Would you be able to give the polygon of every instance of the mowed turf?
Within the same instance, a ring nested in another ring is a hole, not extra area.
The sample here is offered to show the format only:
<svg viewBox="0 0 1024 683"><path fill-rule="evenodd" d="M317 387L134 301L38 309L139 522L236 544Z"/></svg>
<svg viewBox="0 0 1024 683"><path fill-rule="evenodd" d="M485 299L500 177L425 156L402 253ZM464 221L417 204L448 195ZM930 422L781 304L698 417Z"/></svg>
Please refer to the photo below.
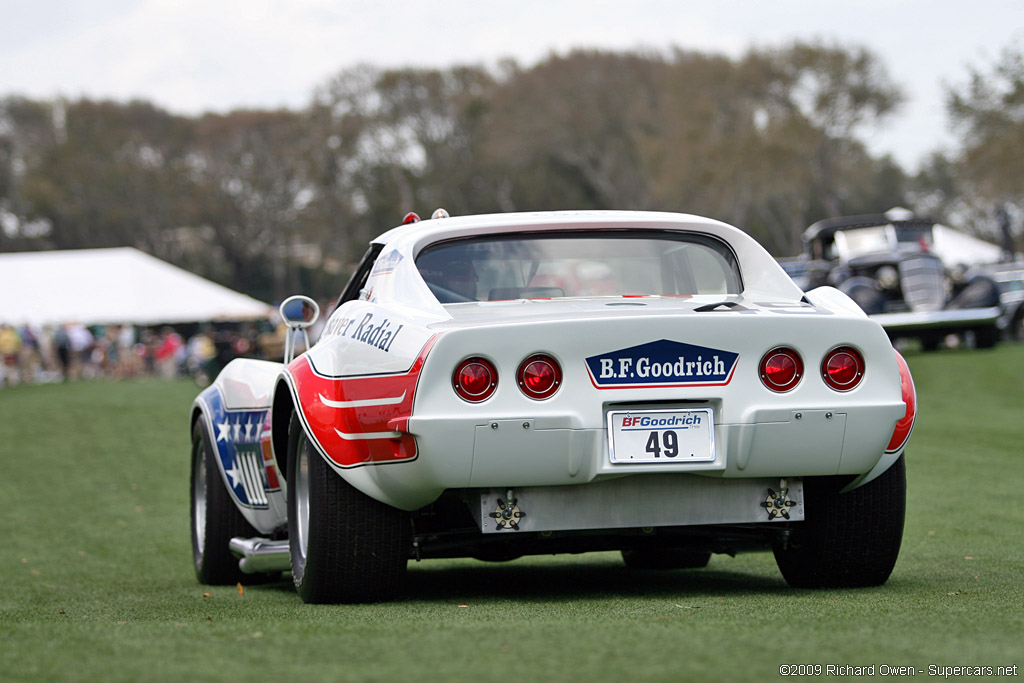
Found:
<svg viewBox="0 0 1024 683"><path fill-rule="evenodd" d="M907 356L917 383L920 411L908 456L908 515L901 557L888 584L874 589L813 591L788 589L769 555L715 556L706 569L648 573L624 569L617 553L531 558L496 565L469 560L410 563L408 599L400 603L354 606L306 606L296 596L289 580L267 585L209 588L194 581L189 542L187 415L196 388L185 382L79 383L0 389L0 681L106 681L299 680L347 681L646 681L775 679L782 664L835 665L913 667L926 676L929 666L1023 666L1024 651L1024 345L1004 345L992 351L948 351Z"/></svg>

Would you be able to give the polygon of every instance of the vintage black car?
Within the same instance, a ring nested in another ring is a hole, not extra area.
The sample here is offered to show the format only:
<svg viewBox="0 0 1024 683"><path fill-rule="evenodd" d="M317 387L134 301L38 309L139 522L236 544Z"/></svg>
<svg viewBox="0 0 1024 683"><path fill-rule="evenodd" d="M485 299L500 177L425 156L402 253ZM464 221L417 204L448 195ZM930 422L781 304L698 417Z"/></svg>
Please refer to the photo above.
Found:
<svg viewBox="0 0 1024 683"><path fill-rule="evenodd" d="M1000 294L996 281L988 274L958 263L945 264L934 251L938 231L945 228L931 219L907 216L897 219L888 214L870 214L826 219L813 224L804 233L805 253L801 258L784 265L793 275L800 271L798 282L806 291L822 285L831 285L846 293L871 317L881 324L892 339L917 338L925 350L935 350L952 334L982 349L993 346L999 338Z"/></svg>
<svg viewBox="0 0 1024 683"><path fill-rule="evenodd" d="M984 272L988 274L997 282L1000 292L1000 299L1003 312L999 324L1006 338L1013 340L1024 340L1024 262L1018 260L1013 262L997 264L984 268Z"/></svg>

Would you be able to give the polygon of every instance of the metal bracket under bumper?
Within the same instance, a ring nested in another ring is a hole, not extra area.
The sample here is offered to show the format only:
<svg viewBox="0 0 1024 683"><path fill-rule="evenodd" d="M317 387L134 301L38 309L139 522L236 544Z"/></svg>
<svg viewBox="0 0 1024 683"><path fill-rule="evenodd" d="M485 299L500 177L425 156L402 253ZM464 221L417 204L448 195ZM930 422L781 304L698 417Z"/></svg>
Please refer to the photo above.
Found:
<svg viewBox="0 0 1024 683"><path fill-rule="evenodd" d="M746 523L804 520L802 479L796 478L729 479L688 475L638 475L580 485L483 489L479 493L479 514L475 517L483 533L514 533L518 531L548 531Z"/></svg>

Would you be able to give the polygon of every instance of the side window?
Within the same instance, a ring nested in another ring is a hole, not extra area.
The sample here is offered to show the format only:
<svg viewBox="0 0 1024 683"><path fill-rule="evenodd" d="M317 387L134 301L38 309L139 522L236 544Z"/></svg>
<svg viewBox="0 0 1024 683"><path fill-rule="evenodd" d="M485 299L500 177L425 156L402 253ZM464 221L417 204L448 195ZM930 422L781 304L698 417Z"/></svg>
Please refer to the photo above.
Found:
<svg viewBox="0 0 1024 683"><path fill-rule="evenodd" d="M339 306L344 303L358 298L368 279L374 263L382 250L384 245L380 244L372 244L364 256L356 270L339 297L338 302Z"/></svg>

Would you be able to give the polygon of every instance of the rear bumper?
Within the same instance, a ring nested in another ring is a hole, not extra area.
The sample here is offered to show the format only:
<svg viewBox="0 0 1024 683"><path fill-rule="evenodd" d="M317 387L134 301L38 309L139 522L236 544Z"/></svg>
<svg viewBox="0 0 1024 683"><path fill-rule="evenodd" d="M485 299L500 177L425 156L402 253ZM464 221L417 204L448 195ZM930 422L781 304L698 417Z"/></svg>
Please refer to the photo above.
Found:
<svg viewBox="0 0 1024 683"><path fill-rule="evenodd" d="M715 425L715 456L713 461L647 464L619 464L611 462L606 428L584 428L580 419L570 415L481 421L468 418L412 417L406 426L417 442L418 457L412 461L342 471L343 476L360 489L396 507L413 510L433 502L445 489L500 489L528 487L570 486L617 479L631 475L699 475L698 479L744 479L866 474L878 464L886 449L895 424L906 412L903 402L889 405L847 406L842 409L761 409L748 412L749 423Z"/></svg>

